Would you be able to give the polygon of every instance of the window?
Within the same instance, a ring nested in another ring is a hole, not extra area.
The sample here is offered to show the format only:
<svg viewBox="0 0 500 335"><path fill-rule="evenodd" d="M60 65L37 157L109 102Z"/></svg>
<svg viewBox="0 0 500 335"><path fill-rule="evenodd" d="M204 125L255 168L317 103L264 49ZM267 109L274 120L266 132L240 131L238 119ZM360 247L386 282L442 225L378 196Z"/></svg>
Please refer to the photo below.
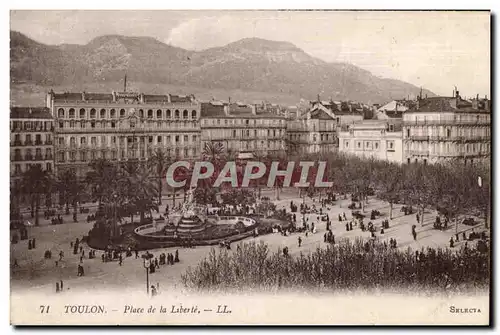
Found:
<svg viewBox="0 0 500 335"><path fill-rule="evenodd" d="M95 121L91 121L91 128L95 128L96 124L96 122Z"/></svg>
<svg viewBox="0 0 500 335"><path fill-rule="evenodd" d="M184 149L184 157L188 157L189 156L188 149Z"/></svg>
<svg viewBox="0 0 500 335"><path fill-rule="evenodd" d="M378 149L379 147L379 143L377 142L374 143L375 149Z"/></svg>
<svg viewBox="0 0 500 335"><path fill-rule="evenodd" d="M144 118L144 111L145 110L141 109L139 111L139 116L140 118Z"/></svg>
<svg viewBox="0 0 500 335"><path fill-rule="evenodd" d="M179 143L180 139L180 137L181 136L177 135L175 137L175 143Z"/></svg>
<svg viewBox="0 0 500 335"><path fill-rule="evenodd" d="M80 152L80 160L82 161L86 161L86 152Z"/></svg>
<svg viewBox="0 0 500 335"><path fill-rule="evenodd" d="M86 139L87 138L83 137L80 139L81 145L85 145L86 143Z"/></svg>
<svg viewBox="0 0 500 335"><path fill-rule="evenodd" d="M167 144L171 143L171 137L169 134L166 138L166 142Z"/></svg>
<svg viewBox="0 0 500 335"><path fill-rule="evenodd" d="M184 135L184 143L188 143L188 135Z"/></svg>
<svg viewBox="0 0 500 335"><path fill-rule="evenodd" d="M124 109L120 109L120 117L125 117L125 110Z"/></svg>
<svg viewBox="0 0 500 335"><path fill-rule="evenodd" d="M91 144L92 146L96 146L97 144L97 138L95 137L91 137Z"/></svg>
<svg viewBox="0 0 500 335"><path fill-rule="evenodd" d="M82 129L85 128L86 128L86 124L85 121L81 121L80 124Z"/></svg>
<svg viewBox="0 0 500 335"><path fill-rule="evenodd" d="M149 143L153 143L153 136L149 136L148 139L148 141Z"/></svg>
<svg viewBox="0 0 500 335"><path fill-rule="evenodd" d="M75 161L76 159L76 152L70 152L70 159L71 161Z"/></svg>
<svg viewBox="0 0 500 335"><path fill-rule="evenodd" d="M451 130L449 129L446 130L446 135L448 138L451 137Z"/></svg>
<svg viewBox="0 0 500 335"><path fill-rule="evenodd" d="M59 122L59 128L64 128L64 123L63 122Z"/></svg>
<svg viewBox="0 0 500 335"><path fill-rule="evenodd" d="M64 152L60 152L58 155L58 161L60 162L64 162L65 160L65 154Z"/></svg>
<svg viewBox="0 0 500 335"><path fill-rule="evenodd" d="M192 119L196 119L197 117L197 111L196 110L192 110L191 117L192 115Z"/></svg>
<svg viewBox="0 0 500 335"><path fill-rule="evenodd" d="M112 144L116 144L116 137L114 136L111 137L111 142Z"/></svg>
<svg viewBox="0 0 500 335"><path fill-rule="evenodd" d="M75 109L71 108L69 111L69 118L75 118Z"/></svg>
<svg viewBox="0 0 500 335"><path fill-rule="evenodd" d="M80 118L85 118L86 116L86 110L82 108L81 110L80 108L79 114Z"/></svg>
<svg viewBox="0 0 500 335"><path fill-rule="evenodd" d="M347 139L344 143L344 148L347 148L345 149L349 148L349 142Z"/></svg>
<svg viewBox="0 0 500 335"><path fill-rule="evenodd" d="M171 113L170 109L167 109L166 114L166 118L169 119L171 118Z"/></svg>
<svg viewBox="0 0 500 335"><path fill-rule="evenodd" d="M407 131L407 135L406 133L407 137L410 137L410 130L408 127Z"/></svg>
<svg viewBox="0 0 500 335"><path fill-rule="evenodd" d="M106 118L106 111L105 109L101 109L100 112L100 118Z"/></svg>
<svg viewBox="0 0 500 335"><path fill-rule="evenodd" d="M183 119L188 119L188 112L189 111L185 110L183 112Z"/></svg>
<svg viewBox="0 0 500 335"><path fill-rule="evenodd" d="M157 111L157 119L162 119L162 111L163 110L159 109Z"/></svg>
<svg viewBox="0 0 500 335"><path fill-rule="evenodd" d="M115 121L111 122L111 127L114 128L116 127L116 123L114 122Z"/></svg>
<svg viewBox="0 0 500 335"><path fill-rule="evenodd" d="M192 138L193 143L196 143L197 140L197 136L195 135L193 135Z"/></svg>
<svg viewBox="0 0 500 335"><path fill-rule="evenodd" d="M96 117L96 111L95 109L91 109L90 114L90 118L95 119Z"/></svg>
<svg viewBox="0 0 500 335"><path fill-rule="evenodd" d="M389 140L387 142L387 151L393 152L395 151L394 142L395 141Z"/></svg>
<svg viewBox="0 0 500 335"><path fill-rule="evenodd" d="M233 137L234 139L237 135L236 134L236 130L233 130Z"/></svg>
<svg viewBox="0 0 500 335"><path fill-rule="evenodd" d="M116 113L115 109L111 109L110 112L110 118L115 118L116 117Z"/></svg>
<svg viewBox="0 0 500 335"><path fill-rule="evenodd" d="M394 125L393 124L389 124L389 130L390 132L394 131Z"/></svg>
<svg viewBox="0 0 500 335"><path fill-rule="evenodd" d="M59 108L61 109L58 109L58 117L60 118L64 118L65 116L65 112L63 108Z"/></svg>

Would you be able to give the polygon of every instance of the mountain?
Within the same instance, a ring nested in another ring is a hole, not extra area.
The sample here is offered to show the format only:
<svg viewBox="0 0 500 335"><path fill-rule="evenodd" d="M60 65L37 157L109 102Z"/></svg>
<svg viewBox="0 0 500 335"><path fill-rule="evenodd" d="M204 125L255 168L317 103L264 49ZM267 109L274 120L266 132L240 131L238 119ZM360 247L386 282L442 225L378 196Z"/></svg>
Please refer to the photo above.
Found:
<svg viewBox="0 0 500 335"><path fill-rule="evenodd" d="M119 82L126 73L130 81L154 84L221 90L234 90L273 93L313 100L319 93L325 99L343 100L347 99L370 103L382 103L393 99L417 95L420 89L413 85L398 80L376 77L369 72L353 65L342 63L329 63L313 57L289 42L273 41L256 38L246 38L230 44L197 52L171 46L149 37L131 37L116 35L108 35L95 38L85 45L65 44L57 46L45 45L32 40L20 33L11 31L11 84L34 84L44 86L59 86L94 83ZM429 96L433 96L433 92L425 91Z"/></svg>

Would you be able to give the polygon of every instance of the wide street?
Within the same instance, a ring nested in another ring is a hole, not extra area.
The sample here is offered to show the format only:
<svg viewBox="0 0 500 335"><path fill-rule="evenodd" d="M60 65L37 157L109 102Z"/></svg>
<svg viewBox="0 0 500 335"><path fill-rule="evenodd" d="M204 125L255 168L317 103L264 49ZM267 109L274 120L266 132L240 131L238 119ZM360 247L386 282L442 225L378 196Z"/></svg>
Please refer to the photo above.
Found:
<svg viewBox="0 0 500 335"><path fill-rule="evenodd" d="M40 227L30 227L29 235L36 238L36 249L28 251L27 240L11 245L11 287L13 293L23 291L50 293L55 291L55 282L63 279L65 293L90 289L101 290L145 288L145 271L141 258L125 257L121 267L117 261L103 263L101 259L102 251L96 251L96 259L88 259L89 248L83 243L86 257L83 261L85 276L77 278L77 266L80 260L80 255L74 255L70 243L76 239L88 234L94 223L86 223L86 214L79 214L79 222L73 224L71 215L65 217L65 223L60 225L50 225L42 218ZM455 232L455 225L443 232L432 228L436 213L429 210L425 213L425 221L423 226L417 223L415 214L406 216L400 211L401 205L395 205L393 211L393 220L383 236L379 234L381 222L389 216L389 205L371 196L365 208L365 223L369 222L369 214L372 209L380 210L382 216L375 220L371 220L377 228L377 239L388 242L390 238L395 238L400 249L412 248L414 250L429 247L448 247L450 238ZM150 284L159 284L160 290L164 289L182 290L181 274L189 267L196 266L214 247L218 253L219 247L206 246L189 249L183 248L171 248L150 250L156 257L161 253L173 253L178 249L180 262L173 265L162 265L155 273L150 275ZM326 228L326 221L317 223L316 214L308 214L310 222L316 222L318 230L316 234L295 233L285 237L280 234L271 234L247 239L232 244L232 250L236 249L238 243L246 243L251 241L267 243L274 252L286 246L291 254L308 253L319 247L327 247L322 238ZM336 241L345 238L353 239L360 237L368 239L371 234L356 227L347 233L344 221L338 222L338 214L345 212L348 220L351 220L351 211L347 207L351 200L338 200L334 206L329 206L325 212L329 214ZM286 208L288 212L291 199L299 206L302 201L295 190L286 190L281 193L279 201L272 201L280 208ZM410 227L415 224L417 228L417 240L413 240ZM64 259L56 267L55 263L60 251L64 251ZM275 199L275 192L269 190L261 195ZM45 250L51 250L53 259L43 259ZM472 227L459 224L458 232ZM19 267L12 268L13 259L18 261ZM302 222L301 214L297 213L297 223ZM455 243L455 249L460 248L464 242ZM307 197L306 203L311 206L314 202ZM485 225L481 224L474 231L479 232ZM298 236L302 238L302 246L298 247Z"/></svg>

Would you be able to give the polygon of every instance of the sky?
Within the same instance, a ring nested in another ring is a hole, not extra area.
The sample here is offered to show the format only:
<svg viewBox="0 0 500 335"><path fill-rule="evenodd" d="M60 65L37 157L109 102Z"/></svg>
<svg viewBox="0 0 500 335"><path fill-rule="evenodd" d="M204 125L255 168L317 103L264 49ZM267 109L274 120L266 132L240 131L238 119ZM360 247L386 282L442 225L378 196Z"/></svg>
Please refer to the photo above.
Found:
<svg viewBox="0 0 500 335"><path fill-rule="evenodd" d="M150 36L169 44L191 50L199 50L227 44L246 37L254 37L291 42L309 54L328 62L347 62L363 68L378 76L403 80L430 90L437 94L450 96L455 85L464 97L490 95L490 16L488 12L394 12L274 11L155 11L138 10L118 11L40 11L11 11L11 29L18 31L39 42L50 44L72 43L83 44L98 36L112 34L132 36Z"/></svg>

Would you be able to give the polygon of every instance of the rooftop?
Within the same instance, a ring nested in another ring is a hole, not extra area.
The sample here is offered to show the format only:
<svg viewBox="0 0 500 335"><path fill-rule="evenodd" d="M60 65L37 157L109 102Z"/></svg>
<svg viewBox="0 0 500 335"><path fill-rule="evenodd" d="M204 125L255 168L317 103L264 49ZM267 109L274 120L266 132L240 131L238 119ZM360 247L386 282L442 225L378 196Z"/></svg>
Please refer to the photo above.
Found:
<svg viewBox="0 0 500 335"><path fill-rule="evenodd" d="M11 107L10 114L10 119L51 119L53 118L50 112L50 109L45 107Z"/></svg>

